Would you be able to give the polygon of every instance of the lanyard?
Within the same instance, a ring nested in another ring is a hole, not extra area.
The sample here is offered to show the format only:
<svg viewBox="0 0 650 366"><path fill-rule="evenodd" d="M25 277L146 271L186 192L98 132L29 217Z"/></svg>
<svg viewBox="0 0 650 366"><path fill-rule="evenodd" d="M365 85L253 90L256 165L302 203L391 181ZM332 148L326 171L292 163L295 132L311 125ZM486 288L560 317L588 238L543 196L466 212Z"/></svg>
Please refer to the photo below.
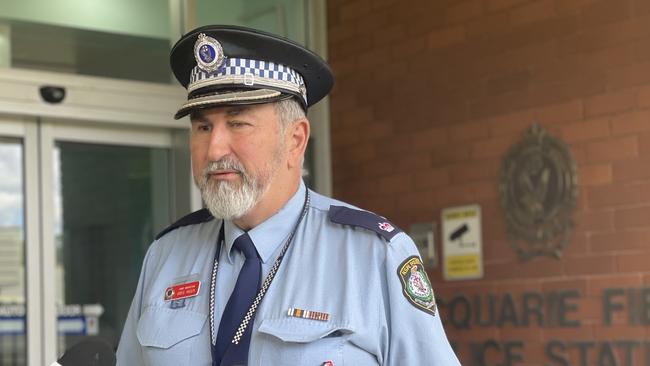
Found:
<svg viewBox="0 0 650 366"><path fill-rule="evenodd" d="M272 282L288 249L297 230L299 225L306 214L310 201L309 189L306 189L304 202L302 211L293 229L281 250L280 254L273 264L254 300L239 326L233 337L232 343L238 344L246 329L249 324L254 317L256 311ZM224 223L222 222L218 238L218 243L215 255L211 277L209 310L210 330L211 345L216 346L215 321L215 289L219 255L225 239L224 230Z"/></svg>

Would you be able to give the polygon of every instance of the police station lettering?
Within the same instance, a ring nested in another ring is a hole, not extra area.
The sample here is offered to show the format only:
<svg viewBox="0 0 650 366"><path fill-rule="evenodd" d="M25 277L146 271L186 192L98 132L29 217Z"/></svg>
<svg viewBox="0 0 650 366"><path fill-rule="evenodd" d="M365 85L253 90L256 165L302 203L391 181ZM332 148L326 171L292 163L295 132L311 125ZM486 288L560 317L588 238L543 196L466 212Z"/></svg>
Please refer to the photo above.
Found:
<svg viewBox="0 0 650 366"><path fill-rule="evenodd" d="M597 319L579 319L585 296L577 289L542 292L529 291L516 296L510 293L459 294L449 298L438 297L437 304L446 328L470 332L477 329L493 327L500 328L542 328L547 330L573 328L578 335L584 326L586 335L593 325L602 325L602 331L607 332L608 328L616 326L629 327L644 332L644 327L650 327L650 287L638 288L605 288L598 296ZM650 340L641 338L627 339L620 338L613 334L599 335L597 340L554 337L547 335L543 345L544 366L625 366L650 365ZM539 354L539 344L529 345L524 340L500 341L493 339L476 340L462 343L450 339L452 346L457 353L470 353L468 365L485 366L511 366L531 364L526 353ZM498 363L487 362L499 359Z"/></svg>

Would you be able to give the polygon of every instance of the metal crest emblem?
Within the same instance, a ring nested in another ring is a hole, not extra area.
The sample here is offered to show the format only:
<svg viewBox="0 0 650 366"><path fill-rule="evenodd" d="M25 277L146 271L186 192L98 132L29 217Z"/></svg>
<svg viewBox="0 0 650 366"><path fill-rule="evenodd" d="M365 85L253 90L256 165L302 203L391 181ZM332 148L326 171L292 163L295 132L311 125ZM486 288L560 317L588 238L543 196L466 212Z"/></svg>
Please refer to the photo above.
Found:
<svg viewBox="0 0 650 366"><path fill-rule="evenodd" d="M198 67L202 70L208 72L214 72L222 65L225 58L222 46L217 40L202 33L200 33L194 46L194 56Z"/></svg>
<svg viewBox="0 0 650 366"><path fill-rule="evenodd" d="M534 123L520 142L510 148L505 157L501 168L499 189L506 222L506 226L510 242L513 248L522 260L545 255L560 258L563 249L567 246L573 227L572 215L575 208L578 192L576 164L566 144L550 135L538 124Z"/></svg>

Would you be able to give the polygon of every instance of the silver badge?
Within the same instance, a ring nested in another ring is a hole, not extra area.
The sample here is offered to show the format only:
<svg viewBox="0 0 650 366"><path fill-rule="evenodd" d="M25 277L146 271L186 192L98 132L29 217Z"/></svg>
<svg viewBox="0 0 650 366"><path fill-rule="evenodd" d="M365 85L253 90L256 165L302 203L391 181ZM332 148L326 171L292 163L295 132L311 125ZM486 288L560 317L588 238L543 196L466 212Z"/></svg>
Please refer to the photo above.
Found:
<svg viewBox="0 0 650 366"><path fill-rule="evenodd" d="M222 65L225 58L221 44L217 40L202 33L200 33L194 46L194 56L199 68L207 72L214 72Z"/></svg>
<svg viewBox="0 0 650 366"><path fill-rule="evenodd" d="M562 249L567 245L573 225L572 216L577 200L577 183L576 164L567 146L559 140L549 135L542 127L535 122L522 141L511 147L504 159L501 171L500 186L501 203L504 211L509 239L521 259L529 259L535 256L546 255L560 257Z"/></svg>

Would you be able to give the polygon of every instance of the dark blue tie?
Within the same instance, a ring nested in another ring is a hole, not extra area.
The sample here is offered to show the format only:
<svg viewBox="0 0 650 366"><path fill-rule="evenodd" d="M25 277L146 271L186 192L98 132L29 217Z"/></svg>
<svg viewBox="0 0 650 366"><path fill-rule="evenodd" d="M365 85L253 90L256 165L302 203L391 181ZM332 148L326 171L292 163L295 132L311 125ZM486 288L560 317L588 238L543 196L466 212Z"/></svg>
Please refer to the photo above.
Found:
<svg viewBox="0 0 650 366"><path fill-rule="evenodd" d="M218 330L216 344L213 348L213 366L247 365L251 335L252 319L238 344L233 344L232 340L239 326L254 300L260 287L261 277L261 262L254 245L247 232L236 239L233 245L236 249L243 253L246 259L241 269L235 286L222 315Z"/></svg>

